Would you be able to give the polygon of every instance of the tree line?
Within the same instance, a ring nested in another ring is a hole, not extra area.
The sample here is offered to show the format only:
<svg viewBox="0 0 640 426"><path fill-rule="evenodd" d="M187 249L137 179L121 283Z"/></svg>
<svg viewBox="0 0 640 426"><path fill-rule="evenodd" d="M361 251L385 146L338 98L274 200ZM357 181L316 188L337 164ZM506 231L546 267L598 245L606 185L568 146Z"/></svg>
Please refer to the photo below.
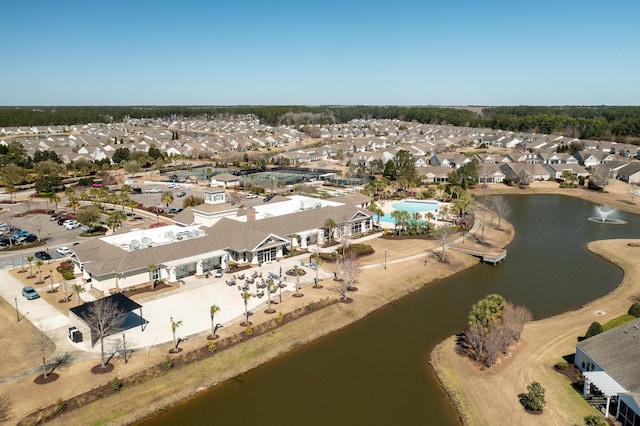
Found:
<svg viewBox="0 0 640 426"><path fill-rule="evenodd" d="M0 107L0 126L7 127L32 126L60 126L84 123L110 123L132 118L143 119L176 119L194 117L212 119L216 117L249 114L256 116L264 124L274 126L283 124L301 126L312 124L329 124L344 123L356 119L395 119L426 124L448 124L456 126L484 127L515 131L545 133L561 133L567 136L586 139L593 138L640 138L640 106L507 106L483 108L481 115L468 109L426 106L294 106L102 106Z"/></svg>

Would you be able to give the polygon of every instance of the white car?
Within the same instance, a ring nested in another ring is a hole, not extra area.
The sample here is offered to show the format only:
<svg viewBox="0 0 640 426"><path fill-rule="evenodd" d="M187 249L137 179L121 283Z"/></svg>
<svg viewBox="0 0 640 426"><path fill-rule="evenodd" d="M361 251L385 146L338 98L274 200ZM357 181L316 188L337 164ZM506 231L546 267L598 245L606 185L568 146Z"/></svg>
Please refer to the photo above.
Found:
<svg viewBox="0 0 640 426"><path fill-rule="evenodd" d="M74 220L71 220L64 223L64 227L69 230L71 230L79 227L80 225L80 223Z"/></svg>
<svg viewBox="0 0 640 426"><path fill-rule="evenodd" d="M258 195L256 194L250 193L252 194L248 194L247 197L247 198L251 199L258 198Z"/></svg>
<svg viewBox="0 0 640 426"><path fill-rule="evenodd" d="M147 193L162 193L162 190L159 188L151 188L146 190Z"/></svg>
<svg viewBox="0 0 640 426"><path fill-rule="evenodd" d="M70 256L74 254L74 252L67 247L61 247L55 250L59 254L63 256Z"/></svg>

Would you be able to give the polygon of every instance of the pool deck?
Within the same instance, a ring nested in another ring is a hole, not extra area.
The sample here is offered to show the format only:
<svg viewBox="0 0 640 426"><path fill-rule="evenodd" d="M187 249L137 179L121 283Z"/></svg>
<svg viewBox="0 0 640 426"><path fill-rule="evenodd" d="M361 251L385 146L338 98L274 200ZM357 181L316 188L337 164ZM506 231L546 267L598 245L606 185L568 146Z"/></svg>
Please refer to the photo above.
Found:
<svg viewBox="0 0 640 426"><path fill-rule="evenodd" d="M408 198L409 199L393 200L379 200L375 203L381 208L385 215L397 210L391 206L396 203L403 202L430 203L432 204L437 203L442 211L442 206L449 206L451 203L446 203L440 202L436 200L420 200ZM394 229L395 227L394 223L385 222L380 219L379 226L386 229ZM450 225L450 222L446 222L442 221L432 220L431 223L435 224L436 227ZM429 212L429 208L425 208L424 212Z"/></svg>

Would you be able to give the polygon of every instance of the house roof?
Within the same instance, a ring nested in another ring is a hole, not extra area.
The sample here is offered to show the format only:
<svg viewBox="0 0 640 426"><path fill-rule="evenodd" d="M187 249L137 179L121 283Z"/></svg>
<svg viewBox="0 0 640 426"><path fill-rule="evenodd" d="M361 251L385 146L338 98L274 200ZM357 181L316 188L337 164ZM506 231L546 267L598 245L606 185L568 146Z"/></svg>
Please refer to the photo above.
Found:
<svg viewBox="0 0 640 426"><path fill-rule="evenodd" d="M85 320L89 310L91 306L92 306L100 300L105 301L101 303L112 301L115 305L117 309L123 313L129 312L142 307L142 306L121 293L116 293L105 298L83 304L79 306L68 309L72 312L78 317Z"/></svg>
<svg viewBox="0 0 640 426"><path fill-rule="evenodd" d="M625 387L627 391L640 392L640 370L637 366L638 353L640 353L640 319L635 320L579 342L576 346L586 354L620 384Z"/></svg>

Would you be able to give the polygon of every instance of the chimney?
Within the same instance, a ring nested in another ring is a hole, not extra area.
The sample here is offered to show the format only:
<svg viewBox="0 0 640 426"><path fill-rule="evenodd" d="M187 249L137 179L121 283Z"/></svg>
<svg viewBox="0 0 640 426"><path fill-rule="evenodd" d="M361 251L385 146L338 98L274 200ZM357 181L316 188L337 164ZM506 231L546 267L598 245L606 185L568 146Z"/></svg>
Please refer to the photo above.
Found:
<svg viewBox="0 0 640 426"><path fill-rule="evenodd" d="M252 207L250 207L246 209L247 222L251 222L256 220L256 212L254 208Z"/></svg>

